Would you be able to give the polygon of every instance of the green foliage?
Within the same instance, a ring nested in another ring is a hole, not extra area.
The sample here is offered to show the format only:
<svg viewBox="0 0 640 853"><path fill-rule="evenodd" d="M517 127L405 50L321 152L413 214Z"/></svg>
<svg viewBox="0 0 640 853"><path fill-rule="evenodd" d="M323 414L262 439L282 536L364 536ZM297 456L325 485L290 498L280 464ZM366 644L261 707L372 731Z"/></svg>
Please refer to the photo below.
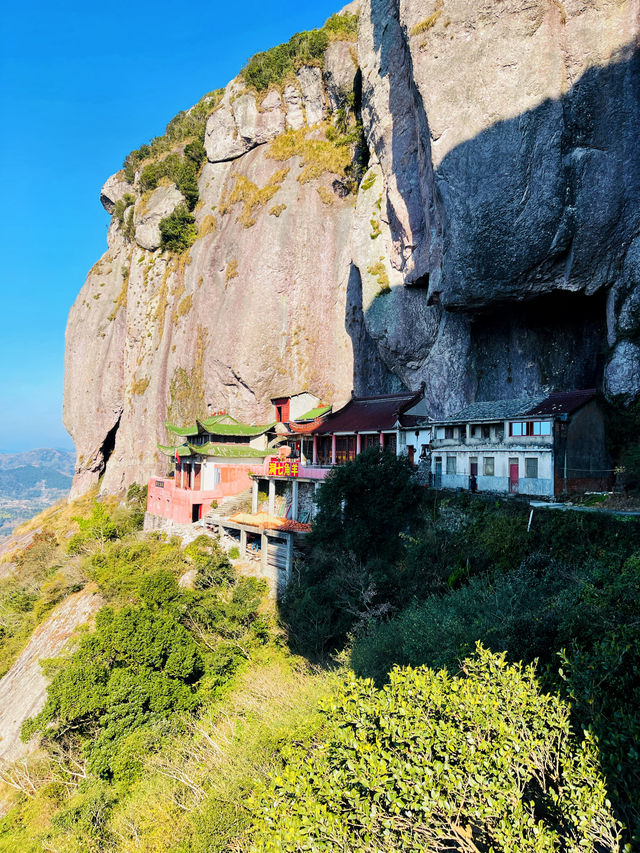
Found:
<svg viewBox="0 0 640 853"><path fill-rule="evenodd" d="M479 648L475 658L464 661L462 674L451 678L446 671L395 669L386 688L377 691L371 682L349 678L328 707L326 727L311 748L305 743L289 750L285 767L258 800L253 851L347 850L351 851L406 850L434 852L452 850L496 850L546 853L557 849L591 852L617 849L619 829L611 813L594 740L589 734L577 745L571 735L568 706L556 697L540 693L533 668L507 665L504 658Z"/></svg>
<svg viewBox="0 0 640 853"><path fill-rule="evenodd" d="M188 210L192 211L199 198L199 193L197 183L197 174L205 156L200 157L200 148L204 156L204 148L201 142L198 140L192 143L193 148L188 147L193 156L183 157L176 153L171 153L161 160L151 162L143 168L140 177L140 186L143 191L155 190L160 182L164 177L176 185L185 198Z"/></svg>
<svg viewBox="0 0 640 853"><path fill-rule="evenodd" d="M242 662L250 657L250 649L269 640L269 625L257 615L266 590L265 582L254 578L237 578L218 543L203 535L182 552L178 542L155 538L109 542L86 558L86 570L112 604L98 612L94 631L82 637L70 657L55 664L44 710L22 727L25 739L38 732L48 741L83 753L90 773L105 779L131 780L139 773L143 755L160 744L158 733L167 719L191 712L226 686ZM104 531L105 519L95 506L89 519L82 520L86 529ZM195 567L197 589L180 589L178 578ZM130 490L129 501L141 501L145 491L138 486Z"/></svg>
<svg viewBox="0 0 640 853"><path fill-rule="evenodd" d="M95 501L89 518L73 517L79 528L79 532L72 536L67 547L67 553L72 554L80 553L92 544L104 545L107 541L115 539L118 533L117 528L110 514L102 503Z"/></svg>
<svg viewBox="0 0 640 853"><path fill-rule="evenodd" d="M173 149L180 143L186 140L203 140L207 118L214 111L222 96L222 90L217 90L206 95L188 111L181 111L168 124L163 135L153 139L150 144L144 144L138 149L130 152L123 164L126 179L129 183L133 183L136 171L140 164L150 157L156 158L168 151Z"/></svg>
<svg viewBox="0 0 640 853"><path fill-rule="evenodd" d="M303 64L317 64L322 59L329 43L329 35L321 30L313 30L295 34L287 43L279 45L252 57L240 74L247 85L252 86L259 91L264 91L273 85L280 85Z"/></svg>
<svg viewBox="0 0 640 853"><path fill-rule="evenodd" d="M405 594L398 580L393 558L402 556L405 536L419 517L423 490L414 479L411 466L405 458L374 448L359 455L353 461L332 470L317 492L318 511L310 538L312 553L297 572L284 597L282 611L294 646L307 654L316 656L343 645L349 633L360 629L371 619L388 611L392 601Z"/></svg>
<svg viewBox="0 0 640 853"><path fill-rule="evenodd" d="M127 192L123 197L115 202L114 214L121 225L124 224L125 212L127 208L135 203L135 196Z"/></svg>
<svg viewBox="0 0 640 853"><path fill-rule="evenodd" d="M171 214L160 221L159 226L161 234L161 246L164 251L181 252L189 248L194 243L197 236L197 228L193 217L185 204L179 204Z"/></svg>
<svg viewBox="0 0 640 853"><path fill-rule="evenodd" d="M318 490L316 499L318 510L313 529L312 542L315 547L341 550L353 553L357 559L365 560L375 556L382 559L397 555L399 535L410 528L420 512L422 489L413 476L413 468L407 458L373 447L346 464L333 468Z"/></svg>
<svg viewBox="0 0 640 853"><path fill-rule="evenodd" d="M49 686L45 708L23 726L25 740L38 731L53 740L63 741L70 731L85 740L84 746L89 772L107 779L113 775L113 763L122 739L139 727L164 719L170 714L195 709L199 699L193 685L202 676L203 664L194 640L172 613L146 607L127 606L118 611L106 607L97 614L95 632L82 638L68 663L54 678Z"/></svg>
<svg viewBox="0 0 640 853"><path fill-rule="evenodd" d="M353 40L357 39L358 22L358 14L340 14L336 13L329 18L324 24L323 29L326 32L333 38L337 38L347 40Z"/></svg>
<svg viewBox="0 0 640 853"><path fill-rule="evenodd" d="M637 543L637 524L590 516L586 527L580 515L567 513L542 513L537 532L528 535L542 550L525 556L518 568L509 570L499 542L480 537L494 563L504 563L499 570L477 576L443 594L435 578L425 571L425 590L431 587L432 595L423 594L392 619L372 624L355 640L350 658L355 671L383 683L394 664L446 667L453 673L477 640L495 651L506 651L512 660L540 661L546 685L570 699L576 729L588 728L597 735L612 802L634 839L640 838L640 778L636 753L640 732L637 710L640 700L640 625L636 617L640 609L640 556L625 556ZM525 528L522 545L512 542L513 561L520 559L528 544ZM416 548L418 560L433 552L431 542L423 552ZM505 516L517 530L512 513L505 508ZM496 510L490 511L484 521L496 521ZM472 526L476 533L482 532L477 518ZM467 531L456 533L466 539ZM548 554L555 549L555 559Z"/></svg>
<svg viewBox="0 0 640 853"><path fill-rule="evenodd" d="M263 91L274 85L280 85L302 65L318 65L323 58L330 41L336 39L353 40L357 38L358 15L334 14L326 22L322 28L296 34L286 43L257 54L251 58L240 74L245 82L259 91Z"/></svg>

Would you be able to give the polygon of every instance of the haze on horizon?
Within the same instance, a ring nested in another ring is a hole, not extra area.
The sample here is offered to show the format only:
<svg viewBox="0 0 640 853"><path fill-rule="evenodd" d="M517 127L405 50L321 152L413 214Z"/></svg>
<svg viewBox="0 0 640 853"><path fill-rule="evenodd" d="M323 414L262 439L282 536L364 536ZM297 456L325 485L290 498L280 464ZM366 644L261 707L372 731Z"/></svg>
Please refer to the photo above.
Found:
<svg viewBox="0 0 640 853"><path fill-rule="evenodd" d="M107 10L72 1L54 6L39 0L33 4L7 6L0 36L0 107L9 124L0 141L0 172L6 200L0 212L0 244L5 268L0 291L3 317L0 348L0 452L16 452L44 447L74 449L61 420L64 373L64 334L67 316L89 269L105 250L109 218L99 202L99 190L108 176L117 171L128 151L162 133L169 119L236 75L251 55L288 39L295 32L319 26L343 4L322 0L301 4L288 0L264 4L248 0L239 19L236 8L197 1L187 15L166 0L128 5L119 0Z"/></svg>

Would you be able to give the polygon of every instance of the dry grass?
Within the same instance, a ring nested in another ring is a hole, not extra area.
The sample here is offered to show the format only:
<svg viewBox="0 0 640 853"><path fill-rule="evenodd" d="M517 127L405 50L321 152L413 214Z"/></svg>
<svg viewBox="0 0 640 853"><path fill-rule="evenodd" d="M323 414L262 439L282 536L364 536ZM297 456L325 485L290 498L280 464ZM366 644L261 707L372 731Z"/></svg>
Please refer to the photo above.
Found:
<svg viewBox="0 0 640 853"><path fill-rule="evenodd" d="M227 286L230 281L238 276L238 261L235 259L230 261L227 265L225 273L225 282Z"/></svg>
<svg viewBox="0 0 640 853"><path fill-rule="evenodd" d="M382 292L390 290L390 287L388 274L382 258L374 265L368 267L368 273L376 277L380 286L380 291Z"/></svg>
<svg viewBox="0 0 640 853"><path fill-rule="evenodd" d="M268 779L281 768L279 746L317 731L323 720L317 709L319 701L330 694L335 677L312 669L302 661L267 652L263 661L254 660L241 676L237 687L219 706L208 709L199 719L187 722L187 733L148 762L145 780L114 814L108 828L119 841L118 850L129 853L143 849L149 851L163 850L169 837L174 845L179 839L206 840L206 850L246 851L251 817L246 802L257 786Z"/></svg>
<svg viewBox="0 0 640 853"><path fill-rule="evenodd" d="M240 202L244 205L238 219L246 229L256 223L255 213L270 201L280 188L289 170L288 168L278 171L272 176L264 187L260 188L245 176L240 174L236 176L233 188L230 193L223 196L218 209L221 215L228 213L233 205Z"/></svg>
<svg viewBox="0 0 640 853"><path fill-rule="evenodd" d="M123 279L120 292L114 302L114 307L108 317L108 321L114 320L121 308L126 308L127 304L129 277L129 272L127 268L127 272Z"/></svg>
<svg viewBox="0 0 640 853"><path fill-rule="evenodd" d="M436 0L434 11L425 19L412 27L410 31L410 35L413 36L421 34L428 31L433 28L443 13L444 4L444 0Z"/></svg>
<svg viewBox="0 0 640 853"><path fill-rule="evenodd" d="M184 316L190 312L192 307L193 298L191 293L189 293L180 301L174 313L174 321Z"/></svg>
<svg viewBox="0 0 640 853"><path fill-rule="evenodd" d="M131 395L142 396L146 391L149 385L150 380L149 377L143 377L134 380L130 387L130 391Z"/></svg>
<svg viewBox="0 0 640 853"><path fill-rule="evenodd" d="M198 235L198 240L208 235L217 231L217 220L213 214L206 214L203 218L200 224Z"/></svg>
<svg viewBox="0 0 640 853"><path fill-rule="evenodd" d="M317 192L324 205L330 206L334 204L335 199L335 195L332 191L327 188L323 186L317 187Z"/></svg>
<svg viewBox="0 0 640 853"><path fill-rule="evenodd" d="M279 161L285 161L295 156L301 157L302 170L298 177L299 183L306 183L328 173L344 177L347 167L351 164L352 156L349 145L340 145L326 138L317 138L318 127L311 131L314 137L308 138L309 128L304 127L297 130L289 130L275 139L267 152L267 157Z"/></svg>

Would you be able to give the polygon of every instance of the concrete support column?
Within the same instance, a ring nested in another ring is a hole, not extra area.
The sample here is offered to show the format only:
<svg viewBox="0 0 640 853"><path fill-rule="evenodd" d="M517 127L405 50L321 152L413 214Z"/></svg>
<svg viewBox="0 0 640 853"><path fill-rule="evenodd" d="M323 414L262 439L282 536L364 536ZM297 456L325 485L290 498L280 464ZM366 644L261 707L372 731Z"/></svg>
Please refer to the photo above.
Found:
<svg viewBox="0 0 640 853"><path fill-rule="evenodd" d="M259 483L257 478L254 478L252 485L252 514L256 514L258 511L258 501Z"/></svg>
<svg viewBox="0 0 640 853"><path fill-rule="evenodd" d="M298 490L299 484L297 480L292 480L292 493L291 516L292 520L297 521L298 519Z"/></svg>
<svg viewBox="0 0 640 853"><path fill-rule="evenodd" d="M313 444L312 459L312 463L314 466L318 464L318 449L317 442L318 440L316 435L313 435Z"/></svg>
<svg viewBox="0 0 640 853"><path fill-rule="evenodd" d="M242 529L240 531L240 547L241 555L243 559L246 554L247 540L247 534L246 530Z"/></svg>
<svg viewBox="0 0 640 853"><path fill-rule="evenodd" d="M291 577L292 572L293 560L293 538L292 534L287 534L286 555L286 578L287 584Z"/></svg>
<svg viewBox="0 0 640 853"><path fill-rule="evenodd" d="M269 479L268 494L268 511L270 515L275 515L275 506L276 484L274 479Z"/></svg>
<svg viewBox="0 0 640 853"><path fill-rule="evenodd" d="M261 536L261 571L263 575L267 574L268 563L267 562L268 541L266 533L262 531Z"/></svg>
<svg viewBox="0 0 640 853"><path fill-rule="evenodd" d="M361 434L357 432L356 437L356 455L359 455L361 452Z"/></svg>
<svg viewBox="0 0 640 853"><path fill-rule="evenodd" d="M331 464L334 465L336 464L336 454L337 440L335 434L332 437L331 461Z"/></svg>

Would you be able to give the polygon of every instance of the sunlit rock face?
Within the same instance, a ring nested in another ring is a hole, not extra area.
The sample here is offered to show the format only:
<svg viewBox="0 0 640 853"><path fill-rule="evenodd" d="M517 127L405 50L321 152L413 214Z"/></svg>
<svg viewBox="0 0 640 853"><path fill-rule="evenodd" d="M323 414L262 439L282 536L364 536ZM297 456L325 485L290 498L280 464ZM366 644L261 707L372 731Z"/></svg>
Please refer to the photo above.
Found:
<svg viewBox="0 0 640 853"><path fill-rule="evenodd" d="M521 396L555 388L597 386L630 402L640 388L640 251L638 242L640 206L640 78L636 50L640 13L639 0L479 0L367 0L360 5L358 42L331 41L321 66L302 67L278 89L258 94L245 88L240 77L229 83L205 130L206 163L199 178L200 200L195 212L199 237L189 251L176 258L160 249L158 216L179 202L176 187L166 185L154 200L116 175L103 186L102 203L111 214L128 192L137 196L130 226L113 216L106 255L93 268L71 312L67 334L65 420L79 451L75 493L83 491L104 473L103 489L111 492L160 470L155 442L164 440L167 413L177 420L208 404L254 420L270 418L269 397L306 388L329 400L344 400L350 392L373 393L424 383L433 415L452 412L471 400ZM357 191L348 195L330 171L302 182L302 159L273 160L270 147L290 129L321 138L348 104L360 111L368 153L367 169ZM227 203L239 181L258 190L277 187L264 204Z"/></svg>

